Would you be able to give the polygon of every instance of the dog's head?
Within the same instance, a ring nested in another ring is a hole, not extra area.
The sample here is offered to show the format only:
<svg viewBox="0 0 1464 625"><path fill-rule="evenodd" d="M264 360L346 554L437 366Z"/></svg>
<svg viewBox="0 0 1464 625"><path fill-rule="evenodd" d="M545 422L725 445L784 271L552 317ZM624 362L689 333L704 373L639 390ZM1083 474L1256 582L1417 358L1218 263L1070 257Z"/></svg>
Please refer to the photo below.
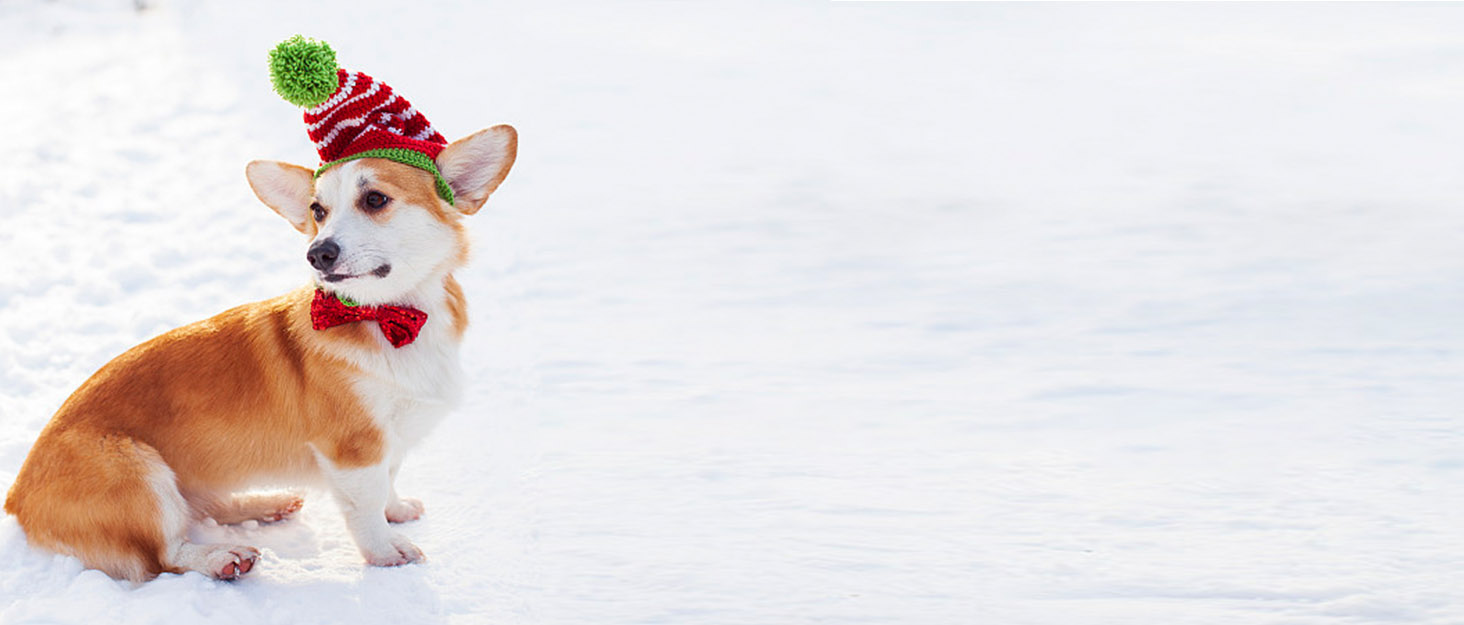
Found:
<svg viewBox="0 0 1464 625"><path fill-rule="evenodd" d="M318 285L363 304L391 303L414 291L427 280L443 276L466 260L467 240L460 219L477 212L506 176L516 157L517 135L513 127L499 124L449 144L434 161L453 192L456 204L450 204L437 195L434 176L421 168L379 158L362 158L330 167L316 179L311 169L275 161L252 161L245 170L250 184L258 198L311 238L306 255Z"/></svg>

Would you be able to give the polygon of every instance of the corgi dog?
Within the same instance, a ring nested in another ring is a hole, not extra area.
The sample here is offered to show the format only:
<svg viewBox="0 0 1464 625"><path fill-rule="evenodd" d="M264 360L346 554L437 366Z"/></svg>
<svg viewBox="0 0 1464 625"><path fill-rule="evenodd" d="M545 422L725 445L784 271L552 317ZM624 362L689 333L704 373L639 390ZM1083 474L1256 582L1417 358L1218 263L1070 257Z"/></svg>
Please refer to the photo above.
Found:
<svg viewBox="0 0 1464 625"><path fill-rule="evenodd" d="M247 488L269 484L325 484L336 498L355 543L369 565L394 566L422 560L422 552L389 525L420 518L422 503L398 495L393 485L404 456L457 402L462 390L458 348L468 321L464 292L452 275L468 258L468 241L462 219L477 212L505 178L516 158L517 132L500 124L451 143L432 159L440 174L385 158L358 158L316 171L282 162L254 161L245 168L248 181L257 197L310 239L306 256L315 284L275 298L238 307L150 339L108 362L69 397L40 434L7 496L4 509L16 517L31 545L79 558L84 565L120 579L145 581L165 572L197 571L218 579L235 579L255 569L260 551L247 545L193 543L188 540L188 526L207 517L222 523L281 520L299 509L303 500L295 493L246 493ZM442 198L444 181L455 200Z"/></svg>

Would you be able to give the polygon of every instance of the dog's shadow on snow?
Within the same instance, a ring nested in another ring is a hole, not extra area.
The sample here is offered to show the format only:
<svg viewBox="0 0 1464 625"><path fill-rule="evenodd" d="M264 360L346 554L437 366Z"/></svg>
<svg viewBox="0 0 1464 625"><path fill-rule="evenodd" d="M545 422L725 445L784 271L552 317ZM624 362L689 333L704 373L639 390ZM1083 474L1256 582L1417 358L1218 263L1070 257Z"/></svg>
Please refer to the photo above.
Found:
<svg viewBox="0 0 1464 625"><path fill-rule="evenodd" d="M257 546L264 552L259 573L232 584L205 580L228 587L235 587L245 595L253 595L262 601L288 603L297 616L314 612L309 622L376 622L383 617L396 621L419 623L445 623L438 594L429 579L430 564L424 563L386 568L368 566L362 562L357 549L332 509L327 506L322 509L309 509L296 518L262 525L256 523L222 526L206 522L191 529L190 538L207 542L232 542ZM395 526L410 537L417 523Z"/></svg>
<svg viewBox="0 0 1464 625"><path fill-rule="evenodd" d="M180 622L203 622L222 617L227 623L244 615L289 611L291 622L328 623L409 622L435 624L448 622L431 576L430 562L382 569L364 564L344 528L319 528L314 521L290 520L262 525L200 525L190 529L190 539L256 545L264 552L258 570L236 582L217 581L197 572L163 575L142 585L113 579L98 571L83 569L77 558L49 553L29 546L13 517L0 519L0 556L10 563L0 581L18 591L5 614L18 617L64 614L83 603L112 600L125 607L124 621L136 616L146 622L156 622L151 617L169 613ZM410 536L413 532L410 524L397 527Z"/></svg>

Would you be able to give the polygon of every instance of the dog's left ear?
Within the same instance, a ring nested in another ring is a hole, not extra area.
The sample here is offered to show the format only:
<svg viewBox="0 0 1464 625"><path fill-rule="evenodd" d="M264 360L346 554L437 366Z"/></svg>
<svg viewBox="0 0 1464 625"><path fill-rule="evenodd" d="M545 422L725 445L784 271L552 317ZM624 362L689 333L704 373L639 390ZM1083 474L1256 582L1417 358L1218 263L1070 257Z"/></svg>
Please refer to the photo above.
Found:
<svg viewBox="0 0 1464 625"><path fill-rule="evenodd" d="M452 143L437 156L436 163L443 177L453 189L455 205L462 213L470 215L476 213L492 193L506 177L516 158L517 134L514 128L508 125L498 125L480 131Z"/></svg>

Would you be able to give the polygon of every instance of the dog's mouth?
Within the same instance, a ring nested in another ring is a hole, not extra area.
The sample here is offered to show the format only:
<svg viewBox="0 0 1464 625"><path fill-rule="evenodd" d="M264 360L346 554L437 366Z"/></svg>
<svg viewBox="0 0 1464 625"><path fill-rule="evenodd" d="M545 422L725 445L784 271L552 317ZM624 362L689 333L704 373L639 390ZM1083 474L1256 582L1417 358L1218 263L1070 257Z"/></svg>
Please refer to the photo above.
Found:
<svg viewBox="0 0 1464 625"><path fill-rule="evenodd" d="M326 282L335 283L349 279L373 276L379 278L384 278L390 273L392 268L390 264L383 264L368 272L361 274L326 274L322 277Z"/></svg>

